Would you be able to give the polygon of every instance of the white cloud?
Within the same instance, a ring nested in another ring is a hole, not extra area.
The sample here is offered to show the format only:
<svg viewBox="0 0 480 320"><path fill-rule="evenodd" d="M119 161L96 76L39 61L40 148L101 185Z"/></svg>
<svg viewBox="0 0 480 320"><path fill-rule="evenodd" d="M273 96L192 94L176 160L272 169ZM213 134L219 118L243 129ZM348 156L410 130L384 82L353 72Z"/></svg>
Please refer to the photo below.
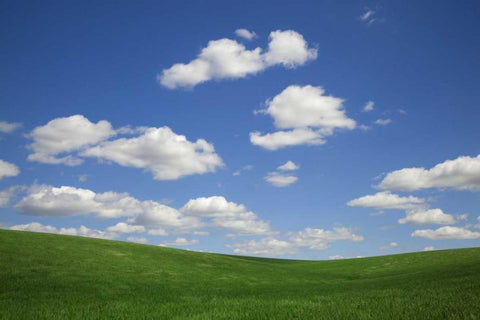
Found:
<svg viewBox="0 0 480 320"><path fill-rule="evenodd" d="M291 171L298 170L300 168L299 165L298 165L293 162L289 160L284 164L278 167L277 170L284 171Z"/></svg>
<svg viewBox="0 0 480 320"><path fill-rule="evenodd" d="M317 57L317 48L309 48L307 43L304 39L302 35L292 30L281 31L281 29L270 33L269 37L270 41L268 46L268 50L263 56L266 66L271 66L281 64L288 68L294 68L302 65L311 60L315 60Z"/></svg>
<svg viewBox="0 0 480 320"><path fill-rule="evenodd" d="M204 197L189 200L180 210L185 216L204 217L212 218L212 224L218 228L224 228L232 230L240 235L261 235L272 234L272 231L268 222L260 220L256 214L247 210L244 205L227 201L223 196L213 196L208 198Z"/></svg>
<svg viewBox="0 0 480 320"><path fill-rule="evenodd" d="M166 241L159 245L164 246L188 246L197 244L200 242L196 239L188 240L188 239L180 237L179 237L174 241Z"/></svg>
<svg viewBox="0 0 480 320"><path fill-rule="evenodd" d="M167 231L165 229L161 228L156 228L158 229L150 229L148 232L149 235L160 236L167 236L169 235Z"/></svg>
<svg viewBox="0 0 480 320"><path fill-rule="evenodd" d="M326 142L324 138L333 134L335 129L346 129L351 130L356 127L356 122L345 115L345 111L343 105L343 99L331 96L326 96L323 88L307 85L302 87L293 85L288 87L272 99L266 102L267 108L256 113L268 114L273 118L275 127L279 129L293 129L289 131L278 131L270 134L262 135L258 132L250 132L250 139L253 144L258 145L270 150L275 150L287 146L307 144L308 145L315 145L322 144Z"/></svg>
<svg viewBox="0 0 480 320"><path fill-rule="evenodd" d="M455 224L456 222L455 218L452 215L443 213L442 209L425 209L423 210L412 210L406 212L406 217L398 220L399 224L413 224L418 225L439 224Z"/></svg>
<svg viewBox="0 0 480 320"><path fill-rule="evenodd" d="M20 190L24 187L17 186L13 186L6 189L0 190L0 208L3 207L7 207L14 196L18 190Z"/></svg>
<svg viewBox="0 0 480 320"><path fill-rule="evenodd" d="M269 256L281 256L291 254L295 254L297 250L290 242L280 240L273 238L264 238L259 240L252 240L237 244L227 245L228 248L233 248L234 253L239 254L246 255Z"/></svg>
<svg viewBox="0 0 480 320"><path fill-rule="evenodd" d="M244 205L231 202L227 201L223 196L214 196L210 197L202 197L190 200L179 210L183 213L188 215L208 217L217 217L230 216L232 217L247 211Z"/></svg>
<svg viewBox="0 0 480 320"><path fill-rule="evenodd" d="M377 120L373 122L378 125L385 126L391 123L393 121L390 119L377 119Z"/></svg>
<svg viewBox="0 0 480 320"><path fill-rule="evenodd" d="M194 230L193 235L200 236L208 236L211 234L207 231L195 231Z"/></svg>
<svg viewBox="0 0 480 320"><path fill-rule="evenodd" d="M364 207L370 207L378 209L404 209L406 210L413 209L425 206L425 200L414 196L402 197L396 194L393 194L389 192L378 192L377 194L364 196L350 201L346 204L349 206Z"/></svg>
<svg viewBox="0 0 480 320"><path fill-rule="evenodd" d="M448 160L435 166L430 169L420 168L406 168L390 172L379 185L380 189L393 190L405 190L410 191L428 188L453 188L463 190L471 190L480 189L480 154L476 157L462 156L452 160Z"/></svg>
<svg viewBox="0 0 480 320"><path fill-rule="evenodd" d="M37 127L28 135L34 142L28 146L33 152L28 156L28 160L52 164L58 164L62 163L66 165L73 166L81 164L83 160L77 157L70 155L61 155L63 154L79 150L88 146L96 144L116 134L111 125L108 121L102 120L95 124L91 122L81 114L63 118L57 118L49 122L43 126Z"/></svg>
<svg viewBox="0 0 480 320"><path fill-rule="evenodd" d="M0 180L1 180L6 177L10 177L17 176L20 172L19 168L14 164L4 161L0 159Z"/></svg>
<svg viewBox="0 0 480 320"><path fill-rule="evenodd" d="M112 233L94 229L90 229L82 225L78 228L72 228L74 227L66 228L58 228L51 226L47 225L43 225L37 222L33 222L28 224L18 225L11 226L9 229L14 230L26 231L37 232L50 233L68 235L88 237L94 238L107 239L114 239L118 237L117 233Z"/></svg>
<svg viewBox="0 0 480 320"><path fill-rule="evenodd" d="M247 40L251 40L257 37L257 35L255 32L247 30L248 29L241 28L236 30L235 29L235 34L239 37L243 38Z"/></svg>
<svg viewBox="0 0 480 320"><path fill-rule="evenodd" d="M312 250L324 250L330 247L331 242L340 241L345 241L360 242L364 240L363 236L360 236L353 233L351 229L346 228L342 227L336 227L332 229L334 231L328 230L311 228L307 228L302 231L292 233L289 233L289 241L293 243L296 247L307 247Z"/></svg>
<svg viewBox="0 0 480 320"><path fill-rule="evenodd" d="M427 246L423 248L422 251L432 251L436 249L432 246Z"/></svg>
<svg viewBox="0 0 480 320"><path fill-rule="evenodd" d="M120 222L115 225L107 228L106 231L118 233L141 233L145 232L145 227L140 225L132 225L122 222Z"/></svg>
<svg viewBox="0 0 480 320"><path fill-rule="evenodd" d="M88 178L88 175L84 174L83 175L79 175L78 178L79 182L86 182Z"/></svg>
<svg viewBox="0 0 480 320"><path fill-rule="evenodd" d="M435 240L440 239L480 239L480 232L474 232L464 228L448 226L444 226L435 230L430 229L418 230L414 231L411 235L413 237L423 237L429 239Z"/></svg>
<svg viewBox="0 0 480 320"><path fill-rule="evenodd" d="M264 148L268 150L277 150L285 147L299 145L320 145L326 143L326 142L320 132L311 129L308 128L304 129L297 129L286 131L277 131L273 133L270 133L263 135L259 132L250 132L250 140L252 144L257 145Z"/></svg>
<svg viewBox="0 0 480 320"><path fill-rule="evenodd" d="M368 101L365 105L363 109L364 112L369 112L374 110L374 103L375 105L374 101Z"/></svg>
<svg viewBox="0 0 480 320"><path fill-rule="evenodd" d="M123 166L141 168L149 170L157 180L175 180L187 175L208 173L213 172L219 167L223 166L222 160L215 152L213 145L200 138L195 142L188 141L185 136L176 134L168 127L160 128L148 128L141 136L130 138L123 138L111 141L107 141L83 151L81 155L89 157L94 157L113 161Z"/></svg>
<svg viewBox="0 0 480 320"><path fill-rule="evenodd" d="M288 233L288 240L281 240L270 237L264 238L257 240L252 240L241 243L226 245L230 248L233 248L235 253L247 255L272 256L279 256L291 254L295 254L300 248L308 248L312 250L324 250L330 247L330 243L337 241L348 241L359 242L365 239L361 236L353 234L351 230L347 228L335 228L332 230L317 229L311 228L307 228L301 231Z"/></svg>
<svg viewBox="0 0 480 320"><path fill-rule="evenodd" d="M385 250L389 249L396 248L398 247L398 243L396 242L391 242L388 244L380 247L380 250Z"/></svg>
<svg viewBox="0 0 480 320"><path fill-rule="evenodd" d="M376 12L370 9L366 9L364 13L360 16L360 20L365 23L369 25L376 21L377 19L373 16L377 13Z"/></svg>
<svg viewBox="0 0 480 320"><path fill-rule="evenodd" d="M19 123L13 123L5 121L0 121L0 132L3 133L11 133L20 127L21 127L21 124Z"/></svg>
<svg viewBox="0 0 480 320"><path fill-rule="evenodd" d="M271 115L274 120L274 123L277 128L284 129L295 128L316 127L325 129L328 131L337 128L342 128L351 129L355 128L355 121L345 116L343 105L343 99L331 96L324 95L325 91L322 87L315 87L308 85L301 87L293 84L285 89L271 100L267 101L268 108L261 112Z"/></svg>
<svg viewBox="0 0 480 320"><path fill-rule="evenodd" d="M333 256L329 256L328 259L329 260L336 260L347 259L344 256L340 255L331 255Z"/></svg>
<svg viewBox="0 0 480 320"><path fill-rule="evenodd" d="M138 237L128 236L126 240L130 242L138 243L143 244L144 244L148 243L148 239L143 237Z"/></svg>
<svg viewBox="0 0 480 320"><path fill-rule="evenodd" d="M267 182L276 187L285 187L295 182L299 179L295 176L290 174L284 174L276 172L269 172L264 178Z"/></svg>
<svg viewBox="0 0 480 320"><path fill-rule="evenodd" d="M156 76L161 85L171 89L182 87L193 87L198 84L211 80L243 78L251 74L255 74L271 66L279 64L283 65L288 68L293 68L305 64L307 61L316 59L317 55L317 50L309 47L301 34L291 30L285 31L275 31L270 33L270 39L268 51L264 52L258 47L252 50L245 49L245 46L233 40L226 38L209 42L207 47L203 48L197 58L186 64L180 63L175 64L171 67L162 71L163 74Z"/></svg>

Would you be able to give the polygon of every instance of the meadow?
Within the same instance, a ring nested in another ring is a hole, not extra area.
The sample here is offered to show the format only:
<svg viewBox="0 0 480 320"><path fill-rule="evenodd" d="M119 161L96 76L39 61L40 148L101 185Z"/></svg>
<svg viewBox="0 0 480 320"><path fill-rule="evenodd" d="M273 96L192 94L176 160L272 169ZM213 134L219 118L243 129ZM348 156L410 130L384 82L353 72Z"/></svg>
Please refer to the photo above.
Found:
<svg viewBox="0 0 480 320"><path fill-rule="evenodd" d="M303 261L259 258L202 253L155 246L60 235L0 230L0 319L423 319L480 319L480 248L434 251L366 258L328 261Z"/></svg>

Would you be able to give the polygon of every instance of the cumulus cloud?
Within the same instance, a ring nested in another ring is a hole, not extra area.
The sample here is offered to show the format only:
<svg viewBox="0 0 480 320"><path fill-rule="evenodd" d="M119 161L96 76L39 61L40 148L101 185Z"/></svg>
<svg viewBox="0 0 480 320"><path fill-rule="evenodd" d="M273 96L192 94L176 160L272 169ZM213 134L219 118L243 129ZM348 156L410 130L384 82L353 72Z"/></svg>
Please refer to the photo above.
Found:
<svg viewBox="0 0 480 320"><path fill-rule="evenodd" d="M17 186L13 186L6 189L0 190L0 208L3 207L7 207L17 191L21 190L24 187Z"/></svg>
<svg viewBox="0 0 480 320"><path fill-rule="evenodd" d="M141 233L145 232L145 227L140 225L132 225L122 222L120 222L115 225L107 228L106 231L118 233Z"/></svg>
<svg viewBox="0 0 480 320"><path fill-rule="evenodd" d="M37 232L50 233L68 235L88 237L94 238L107 239L115 239L119 236L115 233L106 232L101 230L90 229L82 225L78 228L72 228L74 227L66 228L58 228L48 225L43 225L36 222L20 225L15 225L8 228L14 230Z"/></svg>
<svg viewBox="0 0 480 320"><path fill-rule="evenodd" d="M349 206L362 207L370 207L378 209L403 209L407 210L421 207L425 206L425 200L423 199L412 196L404 197L388 192L378 192L377 194L364 196L350 201L346 204Z"/></svg>
<svg viewBox="0 0 480 320"><path fill-rule="evenodd" d="M233 248L235 253L249 255L272 256L280 256L290 254L294 254L301 248L307 248L313 250L324 250L330 247L330 244L337 241L345 241L360 242L364 240L363 236L355 235L349 228L337 227L332 230L328 230L311 228L307 228L301 231L288 233L288 240L281 240L270 237L257 240L252 240L236 244L227 245L227 247Z"/></svg>
<svg viewBox="0 0 480 320"><path fill-rule="evenodd" d="M353 233L352 230L344 227L336 227L332 230L328 230L311 228L307 228L301 231L297 232L289 233L289 239L295 246L300 247L306 247L313 250L324 250L330 247L330 243L337 241L343 241L360 242L364 240L364 237Z"/></svg>
<svg viewBox="0 0 480 320"><path fill-rule="evenodd" d="M279 173L280 172L269 172L264 178L267 182L276 187L286 187L293 183L295 183L298 179L295 175Z"/></svg>
<svg viewBox="0 0 480 320"><path fill-rule="evenodd" d="M20 172L19 168L14 164L4 161L0 159L0 180L1 180L6 177L10 177L17 176Z"/></svg>
<svg viewBox="0 0 480 320"><path fill-rule="evenodd" d="M273 233L268 222L260 220L256 214L250 211L243 205L227 201L223 196L214 196L210 197L202 197L190 200L179 210L186 216L203 217L211 218L211 223L218 228L230 229L239 235L267 235Z"/></svg>
<svg viewBox="0 0 480 320"><path fill-rule="evenodd" d="M292 243L272 238L265 238L258 240L252 240L241 243L228 245L226 246L233 249L234 253L244 255L269 256L281 256L291 254L295 254L297 250Z"/></svg>
<svg viewBox="0 0 480 320"><path fill-rule="evenodd" d="M137 243L144 244L148 243L148 239L143 237L136 237L130 236L125 239L129 242L132 242Z"/></svg>
<svg viewBox="0 0 480 320"><path fill-rule="evenodd" d="M277 170L284 171L292 171L297 170L299 169L299 165L298 165L293 162L289 160L284 164L278 167Z"/></svg>
<svg viewBox="0 0 480 320"><path fill-rule="evenodd" d="M167 241L160 244L160 246L188 246L197 244L200 242L196 239L193 239L189 240L185 238L181 237L177 237L175 241Z"/></svg>
<svg viewBox="0 0 480 320"><path fill-rule="evenodd" d="M69 154L65 155L65 153L69 153L97 143L106 139L116 134L111 125L108 121L102 120L96 123L92 123L82 115L75 115L73 116L53 119L45 125L37 127L29 134L29 138L33 139L33 143L28 146L33 152L28 156L28 160L44 163L53 164L64 164L70 166L80 165L84 160Z"/></svg>
<svg viewBox="0 0 480 320"><path fill-rule="evenodd" d="M80 154L83 156L113 161L123 166L141 168L148 170L153 174L155 179L160 180L171 180L178 179L187 175L208 173L213 172L219 167L223 166L222 160L215 152L213 145L202 139L199 139L195 142L188 141L185 136L176 134L168 127L160 128L148 128L141 136L130 138L123 138L110 141L106 141L85 150Z"/></svg>
<svg viewBox="0 0 480 320"><path fill-rule="evenodd" d="M4 121L0 121L0 133L11 133L18 129L20 126L21 128L21 123L17 123Z"/></svg>
<svg viewBox="0 0 480 320"><path fill-rule="evenodd" d="M374 104L376 104L372 101L368 101L363 108L364 113L365 112L369 112L374 110Z"/></svg>
<svg viewBox="0 0 480 320"><path fill-rule="evenodd" d="M391 123L393 121L390 119L378 119L374 121L374 124L378 125L385 126Z"/></svg>
<svg viewBox="0 0 480 320"><path fill-rule="evenodd" d="M445 226L435 230L429 229L418 230L414 231L411 235L413 237L421 237L433 240L444 239L480 239L480 232L474 232L464 228L459 227Z"/></svg>
<svg viewBox="0 0 480 320"><path fill-rule="evenodd" d="M187 63L178 63L163 71L157 77L160 84L168 88L173 89L181 87L193 87L198 84L211 80L244 78L248 75L252 75L264 70L269 67L276 65L282 65L288 68L293 68L305 64L307 61L316 59L317 55L317 50L313 48L309 48L307 43L301 34L291 30L282 31L278 30L270 33L268 50L264 51L258 47L252 50L246 49L244 45L234 40L224 38L219 40L210 41L206 47L202 49L197 58ZM240 33L246 36L246 31Z"/></svg>
<svg viewBox="0 0 480 320"><path fill-rule="evenodd" d="M480 189L480 154L476 157L462 156L452 160L448 160L442 163L436 165L430 169L426 169L422 167L410 168L406 168L388 173L379 185L380 188L386 190L403 190L410 191L428 188L452 188L462 190L476 190Z"/></svg>
<svg viewBox="0 0 480 320"><path fill-rule="evenodd" d="M243 38L247 40L251 40L257 37L257 35L255 32L247 30L248 29L241 28L236 30L235 29L235 34L239 37Z"/></svg>
<svg viewBox="0 0 480 320"><path fill-rule="evenodd" d="M449 214L445 214L441 209L425 209L423 210L412 210L406 212L406 217L398 220L399 224L413 224L418 225L439 224L455 224L456 222L454 216Z"/></svg>
<svg viewBox="0 0 480 320"><path fill-rule="evenodd" d="M397 248L398 247L398 243L396 242L391 242L388 244L380 247L380 250L386 250L394 248Z"/></svg>
<svg viewBox="0 0 480 320"><path fill-rule="evenodd" d="M189 175L213 172L218 168L223 166L222 160L215 152L213 145L202 139L192 142L182 135L178 135L169 128L141 127L133 129L127 126L114 130L108 121L102 120L95 124L90 121L82 115L75 115L70 117L53 119L44 126L36 127L28 136L34 140L29 146L32 151L27 160L53 164L79 165L84 161L82 157L93 157L98 159L111 161L123 166L141 168L150 171L156 180L174 180ZM137 136L127 138L109 139L118 134L128 134ZM87 176L81 176L80 179L85 180Z"/></svg>
<svg viewBox="0 0 480 320"><path fill-rule="evenodd" d="M302 87L293 85L288 87L272 99L266 102L268 108L256 112L270 115L273 118L275 127L282 130L272 133L264 135L258 132L254 132L250 133L250 139L252 143L270 150L275 150L287 146L307 144L308 145L315 145L322 144L326 142L324 138L333 134L335 129L344 129L351 130L356 127L356 122L346 116L343 104L343 99L331 96L324 95L324 88L307 85Z"/></svg>
<svg viewBox="0 0 480 320"><path fill-rule="evenodd" d="M252 144L257 145L265 149L273 151L282 148L290 146L303 145L320 145L326 143L326 141L320 133L320 132L307 128L303 129L298 129L283 131L279 131L262 135L262 133L256 131L250 133L250 140Z"/></svg>
<svg viewBox="0 0 480 320"><path fill-rule="evenodd" d="M423 248L422 251L432 251L436 249L432 246L427 246Z"/></svg>

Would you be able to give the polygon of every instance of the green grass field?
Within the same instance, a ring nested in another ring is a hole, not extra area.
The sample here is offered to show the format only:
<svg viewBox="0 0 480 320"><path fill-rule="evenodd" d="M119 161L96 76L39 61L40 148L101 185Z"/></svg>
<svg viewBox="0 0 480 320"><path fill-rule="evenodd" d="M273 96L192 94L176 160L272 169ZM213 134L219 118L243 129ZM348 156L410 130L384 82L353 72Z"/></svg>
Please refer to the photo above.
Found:
<svg viewBox="0 0 480 320"><path fill-rule="evenodd" d="M327 261L304 261L268 259L200 253L153 246L68 236L0 230L1 273L0 282L0 319L473 319L480 320L480 248L437 251L358 259Z"/></svg>

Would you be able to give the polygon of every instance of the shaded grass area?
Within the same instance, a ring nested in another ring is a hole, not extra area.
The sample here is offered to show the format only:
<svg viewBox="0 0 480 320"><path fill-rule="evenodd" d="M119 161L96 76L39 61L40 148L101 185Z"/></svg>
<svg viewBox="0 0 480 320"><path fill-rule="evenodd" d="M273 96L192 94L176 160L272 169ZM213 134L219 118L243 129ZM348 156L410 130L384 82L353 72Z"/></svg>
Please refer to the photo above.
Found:
<svg viewBox="0 0 480 320"><path fill-rule="evenodd" d="M193 252L175 249L121 242L47 234L0 230L0 319L469 319L480 320L480 248L436 251L369 258L331 261L307 261L252 258Z"/></svg>

